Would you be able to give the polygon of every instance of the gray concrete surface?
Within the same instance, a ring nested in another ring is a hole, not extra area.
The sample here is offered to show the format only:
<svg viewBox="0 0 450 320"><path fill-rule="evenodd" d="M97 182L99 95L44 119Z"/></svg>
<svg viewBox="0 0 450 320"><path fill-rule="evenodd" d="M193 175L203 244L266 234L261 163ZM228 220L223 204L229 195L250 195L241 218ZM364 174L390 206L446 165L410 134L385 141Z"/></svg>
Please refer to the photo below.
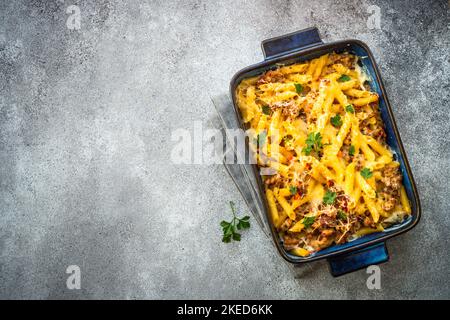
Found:
<svg viewBox="0 0 450 320"><path fill-rule="evenodd" d="M450 150L449 83L449 9L447 1L209 1L0 1L0 298L67 299L116 298L266 298L289 299L331 298L450 298L449 279ZM337 279L330 277L325 261L312 264L303 278L296 280L255 224L240 242L226 245L221 242L219 221L229 216L227 201L235 200L243 213L246 207L222 166L176 165L170 162L171 132L178 128L192 129L195 120L206 122L215 113L208 96L226 91L231 77L239 69L262 59L260 40L316 25L325 41L353 38L364 40L372 49L380 67L421 196L424 217L415 229L388 242L391 260L382 266L382 290L367 290L367 275L363 270ZM81 290L67 290L65 270L69 264L81 267ZM66 23L70 4L80 8L81 26L80 30L68 30ZM381 8L381 30L367 28L368 8L372 4Z"/></svg>

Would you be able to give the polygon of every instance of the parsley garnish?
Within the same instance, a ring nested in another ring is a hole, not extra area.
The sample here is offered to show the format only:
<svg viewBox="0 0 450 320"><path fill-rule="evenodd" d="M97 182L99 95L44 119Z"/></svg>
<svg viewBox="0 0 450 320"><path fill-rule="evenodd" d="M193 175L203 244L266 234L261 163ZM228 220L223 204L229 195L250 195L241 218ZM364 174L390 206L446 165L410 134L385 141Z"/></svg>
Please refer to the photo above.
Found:
<svg viewBox="0 0 450 320"><path fill-rule="evenodd" d="M341 220L347 220L347 216L344 212L343 210L339 210L337 214L337 218Z"/></svg>
<svg viewBox="0 0 450 320"><path fill-rule="evenodd" d="M347 75L343 74L345 75L342 75L339 79L338 77L338 82L345 82L351 80L351 78Z"/></svg>
<svg viewBox="0 0 450 320"><path fill-rule="evenodd" d="M290 192L292 196L293 195L297 194L297 187L295 186L290 186L289 189Z"/></svg>
<svg viewBox="0 0 450 320"><path fill-rule="evenodd" d="M246 229L250 228L249 216L245 216L241 218L236 217L235 207L234 202L230 201L230 206L233 214L233 218L231 222L223 221L219 224L222 228L223 232L223 236L222 241L226 243L230 243L232 239L236 241L240 241L241 235L235 231L237 230Z"/></svg>
<svg viewBox="0 0 450 320"><path fill-rule="evenodd" d="M369 169L367 168L363 168L360 172L361 176L365 179L368 179L372 177L373 176L373 172Z"/></svg>
<svg viewBox="0 0 450 320"><path fill-rule="evenodd" d="M305 155L310 155L311 151L315 151L318 153L320 151L323 146L322 141L321 142L322 138L320 132L314 133L315 132L308 134L308 136L305 142L307 146L303 148L302 151Z"/></svg>
<svg viewBox="0 0 450 320"><path fill-rule="evenodd" d="M299 94L303 92L303 86L301 84L297 83L293 84L295 85L295 89L298 95Z"/></svg>
<svg viewBox="0 0 450 320"><path fill-rule="evenodd" d="M311 151L312 151L312 147L311 146L307 146L303 148L302 151L305 155L310 155Z"/></svg>
<svg viewBox="0 0 450 320"><path fill-rule="evenodd" d="M302 221L303 226L304 224L305 229L309 228L314 223L315 219L315 217L304 217Z"/></svg>
<svg viewBox="0 0 450 320"><path fill-rule="evenodd" d="M270 107L267 105L263 105L262 108L262 112L267 115L270 115Z"/></svg>
<svg viewBox="0 0 450 320"><path fill-rule="evenodd" d="M339 114L334 115L336 116L331 117L330 121L331 123L334 127L338 127L342 126L343 123L341 118Z"/></svg>
<svg viewBox="0 0 450 320"><path fill-rule="evenodd" d="M351 113L355 113L355 111L353 105L350 104L346 106L345 109L347 112Z"/></svg>
<svg viewBox="0 0 450 320"><path fill-rule="evenodd" d="M327 205L332 205L335 201L336 197L336 193L331 191L327 190L323 198L323 203Z"/></svg>
<svg viewBox="0 0 450 320"><path fill-rule="evenodd" d="M351 145L349 149L349 154L350 156L354 156L355 152L355 146L353 145Z"/></svg>

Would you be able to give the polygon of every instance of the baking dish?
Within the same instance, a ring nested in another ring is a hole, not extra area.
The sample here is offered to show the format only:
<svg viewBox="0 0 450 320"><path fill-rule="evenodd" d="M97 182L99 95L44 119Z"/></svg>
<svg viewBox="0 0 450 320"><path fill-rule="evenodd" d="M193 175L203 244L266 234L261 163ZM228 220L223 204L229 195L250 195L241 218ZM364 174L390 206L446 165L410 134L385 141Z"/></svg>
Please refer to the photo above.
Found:
<svg viewBox="0 0 450 320"><path fill-rule="evenodd" d="M384 123L387 136L387 143L394 153L395 160L399 161L403 179L403 183L411 205L411 214L400 224L394 225L380 232L367 235L350 242L332 246L317 252L307 257L301 257L290 254L283 248L281 240L271 223L271 234L278 250L284 259L294 264L299 264L327 258L332 275L337 276L372 265L388 261L389 257L386 246L386 240L409 230L418 223L421 213L420 203L415 184L395 122L379 71L372 54L367 45L358 40L347 40L328 43L323 43L316 28L310 28L267 40L262 42L262 49L265 59L264 61L248 67L235 74L230 83L230 90L234 109L239 125L244 130L248 129L244 124L237 106L235 94L237 85L245 78L256 76L268 70L273 69L281 64L286 65L312 59L327 53L334 52L339 53L345 51L361 57L362 67L370 78L371 91L377 92L380 98L379 105L382 119ZM256 164L252 165L261 198L264 199L264 212L268 217L268 207L264 191L263 183Z"/></svg>

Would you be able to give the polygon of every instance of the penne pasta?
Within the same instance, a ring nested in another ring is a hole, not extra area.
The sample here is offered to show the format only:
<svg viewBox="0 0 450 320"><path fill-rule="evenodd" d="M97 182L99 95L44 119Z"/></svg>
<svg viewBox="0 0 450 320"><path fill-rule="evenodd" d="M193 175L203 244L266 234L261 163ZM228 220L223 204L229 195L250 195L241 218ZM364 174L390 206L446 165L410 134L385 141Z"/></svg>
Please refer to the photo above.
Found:
<svg viewBox="0 0 450 320"><path fill-rule="evenodd" d="M362 106L370 104L370 103L378 101L378 95L374 94L372 94L368 97L365 97L356 99L352 101L352 104L355 106Z"/></svg>
<svg viewBox="0 0 450 320"><path fill-rule="evenodd" d="M275 202L275 198L272 190L268 189L266 189L266 197L268 202L269 210L271 215L272 221L274 224L278 224L279 218L278 210Z"/></svg>
<svg viewBox="0 0 450 320"><path fill-rule="evenodd" d="M410 214L411 214L411 209L407 195L404 186L402 186L400 192L400 201L403 209L405 213Z"/></svg>
<svg viewBox="0 0 450 320"><path fill-rule="evenodd" d="M370 233L384 231L382 226L389 226L405 214L411 214L411 208L405 188L401 184L400 168L385 140L380 127L378 104L379 96L365 85L368 78L357 64L357 57L344 52L326 54L312 60L280 67L257 76L242 80L235 91L235 99L243 120L253 130L247 135L252 142L249 148L253 153L264 177L265 195L271 221L279 234L286 249L292 254L305 257L334 243L342 243Z"/></svg>

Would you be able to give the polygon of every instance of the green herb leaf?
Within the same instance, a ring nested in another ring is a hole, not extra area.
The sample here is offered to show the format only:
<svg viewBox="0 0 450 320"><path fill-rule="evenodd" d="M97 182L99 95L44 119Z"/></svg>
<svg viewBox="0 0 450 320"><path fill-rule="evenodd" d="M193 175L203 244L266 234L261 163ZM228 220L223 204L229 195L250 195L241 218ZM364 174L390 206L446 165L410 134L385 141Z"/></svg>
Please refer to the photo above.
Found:
<svg viewBox="0 0 450 320"><path fill-rule="evenodd" d="M302 220L302 224L304 225L305 229L309 228L314 223L315 219L315 217L304 217Z"/></svg>
<svg viewBox="0 0 450 320"><path fill-rule="evenodd" d="M307 146L303 148L302 151L305 155L309 156L312 150L312 147L311 146Z"/></svg>
<svg viewBox="0 0 450 320"><path fill-rule="evenodd" d="M295 85L295 89L298 95L299 94L303 92L303 86L301 84L297 83L293 84Z"/></svg>
<svg viewBox="0 0 450 320"><path fill-rule="evenodd" d="M295 186L290 186L289 189L291 195L293 195L297 194L297 187Z"/></svg>
<svg viewBox="0 0 450 320"><path fill-rule="evenodd" d="M228 236L233 234L235 230L234 226L230 223L228 226L223 228L223 230L224 236Z"/></svg>
<svg viewBox="0 0 450 320"><path fill-rule="evenodd" d="M250 227L250 223L249 222L240 220L237 224L237 228L238 230L245 229Z"/></svg>
<svg viewBox="0 0 450 320"><path fill-rule="evenodd" d="M321 148L322 146L322 141L321 143L322 138L320 132L317 132L315 136L315 145Z"/></svg>
<svg viewBox="0 0 450 320"><path fill-rule="evenodd" d="M331 117L330 121L331 123L334 127L338 127L342 126L343 123L340 115L338 114L334 115L336 116Z"/></svg>
<svg viewBox="0 0 450 320"><path fill-rule="evenodd" d="M332 205L335 201L336 197L336 193L331 191L327 190L323 198L323 203L327 205Z"/></svg>
<svg viewBox="0 0 450 320"><path fill-rule="evenodd" d="M270 111L271 111L270 107L267 105L263 105L262 108L262 112L267 115L270 115Z"/></svg>
<svg viewBox="0 0 450 320"><path fill-rule="evenodd" d="M347 220L347 216L343 210L339 210L337 214L337 218L341 220Z"/></svg>
<svg viewBox="0 0 450 320"><path fill-rule="evenodd" d="M230 224L229 222L223 221L220 223L220 225L222 228L224 232L229 228Z"/></svg>
<svg viewBox="0 0 450 320"><path fill-rule="evenodd" d="M360 172L361 176L365 179L368 179L372 177L373 176L373 172L369 169L367 168L363 168Z"/></svg>
<svg viewBox="0 0 450 320"><path fill-rule="evenodd" d="M355 111L353 105L350 104L346 106L345 109L347 112L351 113L355 113Z"/></svg>
<svg viewBox="0 0 450 320"><path fill-rule="evenodd" d="M349 154L350 156L354 156L355 152L355 146L353 145L351 145L349 149Z"/></svg>
<svg viewBox="0 0 450 320"><path fill-rule="evenodd" d="M319 153L323 146L322 142L322 138L319 132L315 133L313 132L309 134L305 142L307 146L303 148L302 151L305 155L310 155L311 151L313 150Z"/></svg>
<svg viewBox="0 0 450 320"><path fill-rule="evenodd" d="M233 216L232 222L222 221L219 223L222 228L223 234L222 240L224 243L228 243L232 240L237 241L241 241L241 234L237 233L236 229L237 230L247 229L250 228L250 216L245 216L242 218L238 218L236 215L236 211L234 202L230 201L230 206Z"/></svg>
<svg viewBox="0 0 450 320"><path fill-rule="evenodd" d="M240 222L242 229L246 229L250 228L250 222L241 220Z"/></svg>
<svg viewBox="0 0 450 320"><path fill-rule="evenodd" d="M313 146L315 141L315 133L313 132L311 133L309 133L307 137L306 141L305 141L308 146Z"/></svg>
<svg viewBox="0 0 450 320"><path fill-rule="evenodd" d="M338 82L345 82L351 80L351 78L347 75L343 74L345 75L342 75L339 79L338 77Z"/></svg>

